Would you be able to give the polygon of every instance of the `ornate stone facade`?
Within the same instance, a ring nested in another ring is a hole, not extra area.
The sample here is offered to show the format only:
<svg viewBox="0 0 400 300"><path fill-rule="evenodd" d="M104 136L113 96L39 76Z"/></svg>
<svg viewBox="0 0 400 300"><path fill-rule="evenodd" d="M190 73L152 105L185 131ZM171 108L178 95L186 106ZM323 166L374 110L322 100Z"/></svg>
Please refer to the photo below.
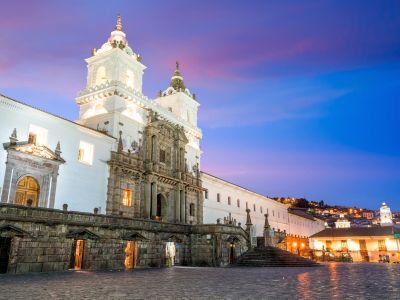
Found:
<svg viewBox="0 0 400 300"><path fill-rule="evenodd" d="M120 137L118 150L112 153L109 163L110 173L108 188L107 213L110 214L153 219L166 222L190 224L202 224L203 190L198 170L194 175L188 171L185 159L185 147L188 142L182 127L163 120L158 119L156 114L152 114L144 131L143 144L134 149L127 152L123 151L122 141ZM131 198L124 201L127 196Z"/></svg>

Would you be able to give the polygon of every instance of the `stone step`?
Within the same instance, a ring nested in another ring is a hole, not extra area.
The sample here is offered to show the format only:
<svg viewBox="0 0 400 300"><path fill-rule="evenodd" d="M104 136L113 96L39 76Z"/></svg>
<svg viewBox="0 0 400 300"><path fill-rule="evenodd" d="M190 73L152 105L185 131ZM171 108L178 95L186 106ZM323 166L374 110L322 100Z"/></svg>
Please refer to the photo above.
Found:
<svg viewBox="0 0 400 300"><path fill-rule="evenodd" d="M296 255L284 250L270 246L266 247L258 247L254 249L250 250L243 254L239 257L236 266L243 266L254 267L258 266L263 267L310 267L319 265L315 262L306 258Z"/></svg>

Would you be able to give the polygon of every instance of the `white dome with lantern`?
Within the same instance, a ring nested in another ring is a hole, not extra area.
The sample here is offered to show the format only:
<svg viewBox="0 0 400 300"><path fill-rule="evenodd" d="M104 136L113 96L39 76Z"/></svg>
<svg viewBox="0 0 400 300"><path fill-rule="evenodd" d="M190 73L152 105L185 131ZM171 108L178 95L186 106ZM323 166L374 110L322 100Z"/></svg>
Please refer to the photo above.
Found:
<svg viewBox="0 0 400 300"><path fill-rule="evenodd" d="M141 56L138 54L134 53L132 49L129 45L126 35L122 30L121 16L120 18L119 14L117 18L117 23L115 27L115 30L111 32L110 36L107 41L107 42L102 45L100 49L93 51L93 55L97 55L108 51L114 48L119 48L125 52L129 55L132 56L139 61L141 60Z"/></svg>

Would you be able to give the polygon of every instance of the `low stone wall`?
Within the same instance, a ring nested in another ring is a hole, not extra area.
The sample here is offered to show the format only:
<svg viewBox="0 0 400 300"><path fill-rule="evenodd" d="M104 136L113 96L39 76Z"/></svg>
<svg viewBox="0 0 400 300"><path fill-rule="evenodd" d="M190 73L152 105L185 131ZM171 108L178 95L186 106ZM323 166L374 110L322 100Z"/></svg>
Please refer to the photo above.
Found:
<svg viewBox="0 0 400 300"><path fill-rule="evenodd" d="M72 267L71 261L73 257L73 247L75 240L84 240L84 245L82 269L96 270L101 269L123 269L126 256L125 251L127 241L138 241L138 267L162 267L166 265L166 245L168 241L176 243L179 254L179 264L184 265L211 266L224 266L247 249L247 236L244 230L240 227L225 225L191 225L164 223L151 220L138 219L40 208L34 208L5 204L0 204L0 237L11 239L7 272L12 273L55 271L67 270Z"/></svg>

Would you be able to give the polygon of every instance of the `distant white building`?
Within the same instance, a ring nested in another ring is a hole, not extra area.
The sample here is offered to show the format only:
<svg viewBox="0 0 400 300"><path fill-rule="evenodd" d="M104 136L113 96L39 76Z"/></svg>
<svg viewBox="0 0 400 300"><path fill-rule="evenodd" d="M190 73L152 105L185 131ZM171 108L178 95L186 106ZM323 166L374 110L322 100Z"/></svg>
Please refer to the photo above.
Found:
<svg viewBox="0 0 400 300"><path fill-rule="evenodd" d="M380 208L380 222L381 226L390 226L393 224L393 220L391 211L390 206L389 208L385 202L384 202Z"/></svg>
<svg viewBox="0 0 400 300"><path fill-rule="evenodd" d="M338 228L350 228L351 226L351 222L347 219L345 218L343 214L341 214L339 218L335 223L335 227Z"/></svg>

